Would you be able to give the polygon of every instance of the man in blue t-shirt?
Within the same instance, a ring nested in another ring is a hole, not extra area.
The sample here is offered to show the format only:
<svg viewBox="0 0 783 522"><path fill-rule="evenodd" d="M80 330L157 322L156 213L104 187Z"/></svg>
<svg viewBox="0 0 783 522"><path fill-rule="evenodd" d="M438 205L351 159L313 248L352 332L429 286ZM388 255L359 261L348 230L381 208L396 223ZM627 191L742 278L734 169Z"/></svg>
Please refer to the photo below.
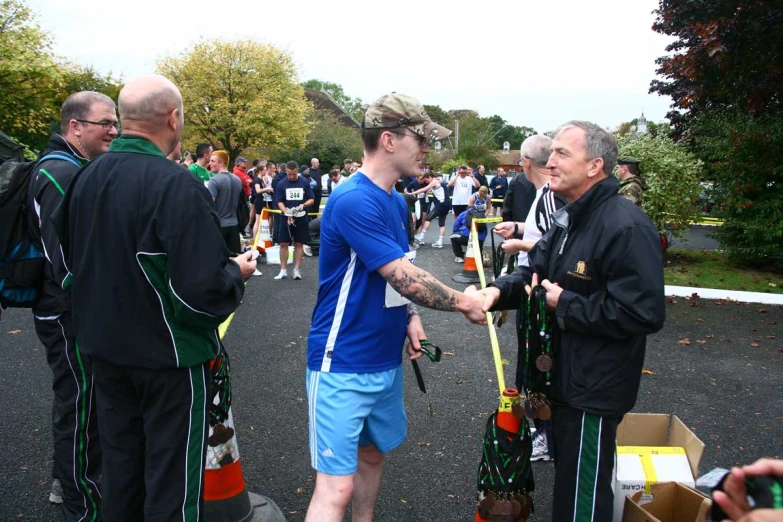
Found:
<svg viewBox="0 0 783 522"><path fill-rule="evenodd" d="M411 251L407 204L393 187L400 177L416 176L420 161L430 149L430 142L447 137L452 132L432 122L418 101L398 93L382 97L368 108L361 127L365 156L361 170L334 188L322 215L319 267L319 291L308 338L307 377L311 462L317 473L316 485L306 520L341 521L350 502L354 520L371 520L378 492L384 455L402 443L407 433L403 394L402 350L407 336L410 342L406 350L411 360L421 357L421 341L427 339L415 304L444 311L460 311L480 322L485 317L476 293L465 295L447 287L412 263L416 251Z"/></svg>
<svg viewBox="0 0 783 522"><path fill-rule="evenodd" d="M275 201L282 214L278 222L277 236L280 246L280 258L281 268L280 272L274 279L278 280L287 278L288 247L292 241L295 243L293 280L302 280L300 268L304 253L303 246L309 239L309 235L307 211L313 205L314 195L309 180L299 175L299 170L295 161L289 161L286 165L286 177L281 179L275 187Z"/></svg>

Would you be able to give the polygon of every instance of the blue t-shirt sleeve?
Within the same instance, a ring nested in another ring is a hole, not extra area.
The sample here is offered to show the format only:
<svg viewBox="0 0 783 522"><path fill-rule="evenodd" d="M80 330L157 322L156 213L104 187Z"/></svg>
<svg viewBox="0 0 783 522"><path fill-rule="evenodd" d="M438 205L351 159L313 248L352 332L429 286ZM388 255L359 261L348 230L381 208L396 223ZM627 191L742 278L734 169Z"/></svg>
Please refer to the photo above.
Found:
<svg viewBox="0 0 783 522"><path fill-rule="evenodd" d="M406 226L401 222L395 207L391 223L390 218L379 205L360 191L350 191L343 194L333 202L332 215L332 222L346 242L371 272L390 262L405 256L405 252L393 233L391 227L398 226Z"/></svg>
<svg viewBox="0 0 783 522"><path fill-rule="evenodd" d="M284 188L285 183L281 183L281 179L277 184L275 188L275 202L285 202L285 186Z"/></svg>

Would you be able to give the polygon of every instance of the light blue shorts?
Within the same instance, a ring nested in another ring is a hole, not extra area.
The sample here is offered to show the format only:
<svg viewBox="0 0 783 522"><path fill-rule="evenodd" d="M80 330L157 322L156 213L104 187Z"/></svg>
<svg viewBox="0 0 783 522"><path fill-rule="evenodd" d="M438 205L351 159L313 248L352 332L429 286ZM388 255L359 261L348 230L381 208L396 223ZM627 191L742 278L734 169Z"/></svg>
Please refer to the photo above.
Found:
<svg viewBox="0 0 783 522"><path fill-rule="evenodd" d="M312 467L317 471L331 475L346 475L356 473L358 464L358 447L372 444L382 453L389 452L401 444L407 437L407 419L403 398L403 385L404 371L402 365L395 369L381 372L365 373L336 373L307 370L307 382L309 413L309 442Z"/></svg>

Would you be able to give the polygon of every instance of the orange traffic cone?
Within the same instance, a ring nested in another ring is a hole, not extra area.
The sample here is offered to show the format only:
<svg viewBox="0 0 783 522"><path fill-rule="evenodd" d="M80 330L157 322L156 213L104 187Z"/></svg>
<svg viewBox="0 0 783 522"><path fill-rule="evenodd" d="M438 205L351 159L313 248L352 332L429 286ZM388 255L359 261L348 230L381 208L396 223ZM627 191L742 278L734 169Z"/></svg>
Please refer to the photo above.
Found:
<svg viewBox="0 0 783 522"><path fill-rule="evenodd" d="M254 240L253 249L257 250L261 253L265 253L267 248L272 247L272 239L269 221L270 214L265 207L261 213L259 230L257 235Z"/></svg>
<svg viewBox="0 0 783 522"><path fill-rule="evenodd" d="M473 231L471 231L471 235L468 242L467 249L464 260L463 269L461 273L454 276L451 278L456 282L466 284L474 284L480 282L480 277L478 273L476 261L474 257L473 238Z"/></svg>
<svg viewBox="0 0 783 522"><path fill-rule="evenodd" d="M248 492L244 480L231 407L229 405L226 418L214 426L210 425L208 438L204 482L204 522L285 522L285 517L274 502L263 496ZM213 404L218 405L223 401L230 401L223 394L225 390L219 390L214 399ZM223 355L211 363L228 365L224 360L217 362Z"/></svg>
<svg viewBox="0 0 783 522"><path fill-rule="evenodd" d="M521 423L521 419L520 415L524 412L520 409L520 396L518 391L514 388L506 388L503 393L500 402L498 410L497 422L498 426L511 433L518 433Z"/></svg>

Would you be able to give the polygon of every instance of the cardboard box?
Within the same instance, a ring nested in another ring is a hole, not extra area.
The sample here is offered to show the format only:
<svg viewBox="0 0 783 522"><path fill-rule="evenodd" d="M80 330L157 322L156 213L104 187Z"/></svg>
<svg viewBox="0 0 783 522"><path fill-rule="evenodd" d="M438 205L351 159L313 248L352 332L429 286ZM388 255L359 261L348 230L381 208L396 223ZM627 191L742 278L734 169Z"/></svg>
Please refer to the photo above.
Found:
<svg viewBox="0 0 783 522"><path fill-rule="evenodd" d="M641 499L644 493L640 491L625 498L625 507L622 522L705 522L708 518L712 503L710 498L695 490L675 482L663 482L651 486L653 500L645 504Z"/></svg>
<svg viewBox="0 0 783 522"><path fill-rule="evenodd" d="M667 414L640 414L630 413L625 416L617 431L617 458L612 479L615 497L615 502L613 522L621 522L626 496L646 487L647 492L641 491L649 498L651 485L660 481L682 482L694 487L698 471L698 465L704 449L704 443L675 416Z"/></svg>

